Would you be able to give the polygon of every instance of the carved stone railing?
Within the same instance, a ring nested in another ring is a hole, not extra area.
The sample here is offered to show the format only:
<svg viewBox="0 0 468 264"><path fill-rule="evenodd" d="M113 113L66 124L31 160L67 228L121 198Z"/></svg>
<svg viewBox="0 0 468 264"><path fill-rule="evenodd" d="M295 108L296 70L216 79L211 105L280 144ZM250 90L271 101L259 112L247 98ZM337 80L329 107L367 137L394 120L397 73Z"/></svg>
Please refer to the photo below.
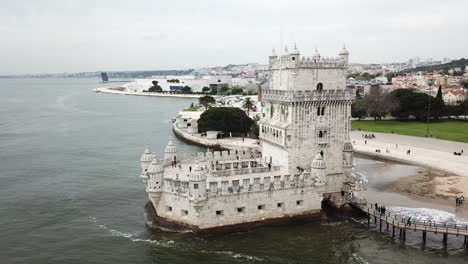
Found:
<svg viewBox="0 0 468 264"><path fill-rule="evenodd" d="M262 96L264 100L268 100L288 102L320 101L341 100L354 100L355 96L355 92L354 89L332 90L324 90L320 91L316 90L296 91L275 90L269 89L263 89L262 92Z"/></svg>

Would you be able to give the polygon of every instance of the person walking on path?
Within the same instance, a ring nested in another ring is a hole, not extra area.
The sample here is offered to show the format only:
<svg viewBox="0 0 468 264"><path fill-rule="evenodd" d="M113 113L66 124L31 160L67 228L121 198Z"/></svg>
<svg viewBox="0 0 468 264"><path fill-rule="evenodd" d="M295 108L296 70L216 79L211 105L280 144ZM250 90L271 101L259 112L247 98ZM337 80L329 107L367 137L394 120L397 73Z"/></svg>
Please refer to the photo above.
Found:
<svg viewBox="0 0 468 264"><path fill-rule="evenodd" d="M406 226L411 226L411 217L409 217L407 221Z"/></svg>

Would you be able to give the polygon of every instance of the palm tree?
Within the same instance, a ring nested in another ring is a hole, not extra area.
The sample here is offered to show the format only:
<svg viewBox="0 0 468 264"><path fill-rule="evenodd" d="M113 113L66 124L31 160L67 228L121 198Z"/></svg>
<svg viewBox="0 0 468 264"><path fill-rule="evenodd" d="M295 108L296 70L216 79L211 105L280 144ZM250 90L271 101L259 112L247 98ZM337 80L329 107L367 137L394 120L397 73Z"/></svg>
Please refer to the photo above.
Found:
<svg viewBox="0 0 468 264"><path fill-rule="evenodd" d="M248 97L247 97L244 102L242 107L246 109L247 111L247 112L248 117L251 109L252 110L254 108L254 104L252 100Z"/></svg>

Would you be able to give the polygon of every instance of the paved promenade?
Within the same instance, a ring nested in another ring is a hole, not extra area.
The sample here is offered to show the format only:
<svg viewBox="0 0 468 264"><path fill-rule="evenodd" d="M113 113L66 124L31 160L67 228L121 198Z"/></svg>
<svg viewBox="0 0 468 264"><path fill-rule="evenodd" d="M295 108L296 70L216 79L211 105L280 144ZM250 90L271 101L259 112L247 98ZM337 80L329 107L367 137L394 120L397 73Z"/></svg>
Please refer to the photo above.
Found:
<svg viewBox="0 0 468 264"><path fill-rule="evenodd" d="M205 137L201 137L200 134L192 134L188 133L186 129L177 128L174 122L173 126L173 130L176 135L196 144L197 144L212 148L220 148L232 150L260 149L259 141L255 139L247 138L234 137L230 138L216 139L208 139Z"/></svg>
<svg viewBox="0 0 468 264"><path fill-rule="evenodd" d="M373 133L376 139L365 139L362 135L371 133L360 131L351 131L351 138L356 152L375 156L421 166L445 171L462 176L468 177L468 144L459 142L449 141L430 138L418 137L384 133ZM455 156L452 152L461 152L462 149L465 152L460 156ZM408 149L411 151L409 155L407 153ZM380 149L380 154L375 151Z"/></svg>
<svg viewBox="0 0 468 264"><path fill-rule="evenodd" d="M167 97L171 97L192 98L198 98L204 95L202 94L179 94L161 93L157 93L137 92L133 92L121 91L117 90L107 87L103 87L101 88L97 88L96 87L95 92L97 92L126 95L143 96Z"/></svg>

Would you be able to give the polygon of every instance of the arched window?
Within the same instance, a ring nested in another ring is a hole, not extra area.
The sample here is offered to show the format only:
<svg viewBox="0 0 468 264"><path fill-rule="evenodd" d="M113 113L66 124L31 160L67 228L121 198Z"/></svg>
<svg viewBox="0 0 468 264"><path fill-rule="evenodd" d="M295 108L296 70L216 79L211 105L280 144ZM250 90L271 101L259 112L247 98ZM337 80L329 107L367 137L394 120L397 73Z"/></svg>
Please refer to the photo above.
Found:
<svg viewBox="0 0 468 264"><path fill-rule="evenodd" d="M322 149L320 152L320 153L323 158L324 158L324 153Z"/></svg>
<svg viewBox="0 0 468 264"><path fill-rule="evenodd" d="M322 138L323 136L323 132L321 131L319 131L319 138Z"/></svg>
<svg viewBox="0 0 468 264"><path fill-rule="evenodd" d="M317 85L317 89L318 91L322 91L323 89L323 84L322 83L318 83Z"/></svg>
<svg viewBox="0 0 468 264"><path fill-rule="evenodd" d="M322 107L321 113L322 117L325 113L325 107Z"/></svg>
<svg viewBox="0 0 468 264"><path fill-rule="evenodd" d="M321 113L320 108L321 107L318 107L317 110L317 116L320 116L320 111Z"/></svg>

